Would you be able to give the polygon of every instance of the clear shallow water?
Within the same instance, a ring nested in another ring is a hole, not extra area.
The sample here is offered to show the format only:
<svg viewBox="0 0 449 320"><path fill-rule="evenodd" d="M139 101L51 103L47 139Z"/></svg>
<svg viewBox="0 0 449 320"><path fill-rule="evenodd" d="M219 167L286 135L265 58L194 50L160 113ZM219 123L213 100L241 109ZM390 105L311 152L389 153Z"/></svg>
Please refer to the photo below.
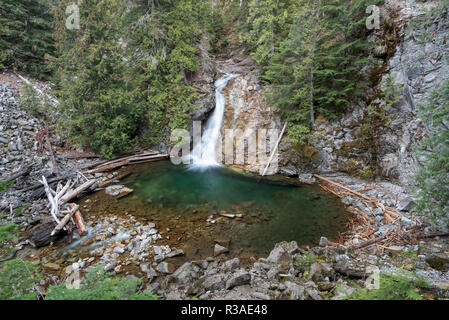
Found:
<svg viewBox="0 0 449 320"><path fill-rule="evenodd" d="M135 190L133 196L119 200L123 203L129 202L140 203L151 212L157 211L159 215L175 215L188 218L198 213L216 214L221 211L234 214L242 214L243 220L229 222L226 228L216 227L217 236L224 234L231 239L231 247L262 255L270 251L275 243L285 240L289 241L294 240L299 244L316 245L322 235L332 239L338 239L338 232L344 232L348 216L343 206L336 197L324 192L318 187L291 183L295 179L277 178L265 178L259 182L259 177L247 177L226 168L215 168L200 172L189 170L183 166L174 166L168 161L147 164L122 182Z"/></svg>

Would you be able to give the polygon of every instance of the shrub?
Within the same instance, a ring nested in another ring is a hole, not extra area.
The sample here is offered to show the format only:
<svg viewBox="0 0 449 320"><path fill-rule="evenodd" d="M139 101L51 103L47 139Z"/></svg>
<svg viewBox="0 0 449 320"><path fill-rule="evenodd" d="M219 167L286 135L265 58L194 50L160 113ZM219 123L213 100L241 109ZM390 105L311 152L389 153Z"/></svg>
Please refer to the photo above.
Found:
<svg viewBox="0 0 449 320"><path fill-rule="evenodd" d="M121 277L111 278L111 274L102 271L103 266L100 265L90 270L83 280L79 289L68 289L65 283L56 285L50 287L45 298L47 300L155 300L159 298L149 291L137 292L137 288L141 283L141 279L137 278L133 279L128 279Z"/></svg>
<svg viewBox="0 0 449 320"><path fill-rule="evenodd" d="M36 293L31 291L33 287L41 277L33 275L34 266L28 262L18 259L5 262L0 268L0 300L32 300L36 298Z"/></svg>
<svg viewBox="0 0 449 320"><path fill-rule="evenodd" d="M421 277L408 273L404 273L398 275L380 274L379 289L367 289L358 287L348 298L348 300L421 300L420 289L418 288L425 288L429 287L428 283Z"/></svg>
<svg viewBox="0 0 449 320"><path fill-rule="evenodd" d="M8 224L6 225L1 225L0 228L0 260L3 259L9 255L10 255L13 250L13 249L8 243L8 241L14 238L17 232L18 227L14 224Z"/></svg>
<svg viewBox="0 0 449 320"><path fill-rule="evenodd" d="M1 193L5 191L11 186L14 181L14 179L8 179L5 181L0 183L0 193Z"/></svg>
<svg viewBox="0 0 449 320"><path fill-rule="evenodd" d="M418 155L425 159L415 177L417 185L416 192L417 203L416 208L419 214L429 216L431 220L438 225L447 224L449 221L448 211L449 213L449 129L447 124L449 123L449 80L446 80L443 84L432 92L427 104L419 106L419 116L421 120L425 125L427 129L427 136L421 142L418 151Z"/></svg>

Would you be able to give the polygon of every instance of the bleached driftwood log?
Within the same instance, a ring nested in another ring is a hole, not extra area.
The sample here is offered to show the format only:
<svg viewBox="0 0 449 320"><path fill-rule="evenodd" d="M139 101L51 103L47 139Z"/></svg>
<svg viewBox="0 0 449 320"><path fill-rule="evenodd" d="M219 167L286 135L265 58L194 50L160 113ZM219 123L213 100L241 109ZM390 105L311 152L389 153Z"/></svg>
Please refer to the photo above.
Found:
<svg viewBox="0 0 449 320"><path fill-rule="evenodd" d="M66 185L57 192L56 192L50 188L45 177L43 176L42 175L42 179L40 182L44 185L45 191L51 207L51 209L50 213L54 220L55 220L59 225L60 221L58 218L60 203L60 198L64 196L64 195L70 187L71 185L71 178L67 181Z"/></svg>
<svg viewBox="0 0 449 320"><path fill-rule="evenodd" d="M73 199L80 194L89 188L95 183L98 181L96 179L92 179L87 181L75 189L73 190L68 191L64 196L60 198L60 205L62 205Z"/></svg>
<svg viewBox="0 0 449 320"><path fill-rule="evenodd" d="M53 236L61 231L70 220L75 213L79 208L79 206L78 205L74 205L70 210L64 217L60 222L54 229L51 233L51 236Z"/></svg>

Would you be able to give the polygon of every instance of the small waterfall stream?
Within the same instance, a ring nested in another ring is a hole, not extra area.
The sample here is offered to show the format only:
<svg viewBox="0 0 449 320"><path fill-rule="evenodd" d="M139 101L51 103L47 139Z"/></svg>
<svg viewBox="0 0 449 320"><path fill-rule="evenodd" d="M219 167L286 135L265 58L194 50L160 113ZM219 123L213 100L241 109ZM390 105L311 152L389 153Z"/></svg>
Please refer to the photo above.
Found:
<svg viewBox="0 0 449 320"><path fill-rule="evenodd" d="M206 169L212 167L216 167L221 165L217 161L216 153L217 143L220 133L222 125L226 101L221 91L226 87L229 80L238 76L237 74L226 74L215 82L216 92L216 106L214 112L207 122L205 129L200 142L195 145L191 156L193 162L190 168L195 169Z"/></svg>

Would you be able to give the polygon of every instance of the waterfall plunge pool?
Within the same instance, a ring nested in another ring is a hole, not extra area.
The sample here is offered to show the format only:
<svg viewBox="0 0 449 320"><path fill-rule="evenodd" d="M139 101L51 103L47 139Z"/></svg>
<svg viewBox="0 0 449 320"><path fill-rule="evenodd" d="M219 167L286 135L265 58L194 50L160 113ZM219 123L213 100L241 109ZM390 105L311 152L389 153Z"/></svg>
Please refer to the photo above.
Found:
<svg viewBox="0 0 449 320"><path fill-rule="evenodd" d="M193 171L184 166L176 166L167 161L138 165L132 168L132 174L119 183L135 190L131 195L117 200L101 192L89 196L90 215L100 216L106 213L118 215L129 214L147 221L156 223L157 228L168 241L171 247L182 248L186 255L178 260L187 261L206 258L213 255L214 243L225 244L229 250L228 257L265 257L277 242L295 240L300 245L317 245L321 236L325 236L330 240L338 240L338 232L345 232L348 214L338 198L321 190L318 186L298 184L295 179L278 176L266 177L261 180L259 176L244 175L226 167L212 168L205 171ZM234 218L225 217L219 214L232 214Z"/></svg>

